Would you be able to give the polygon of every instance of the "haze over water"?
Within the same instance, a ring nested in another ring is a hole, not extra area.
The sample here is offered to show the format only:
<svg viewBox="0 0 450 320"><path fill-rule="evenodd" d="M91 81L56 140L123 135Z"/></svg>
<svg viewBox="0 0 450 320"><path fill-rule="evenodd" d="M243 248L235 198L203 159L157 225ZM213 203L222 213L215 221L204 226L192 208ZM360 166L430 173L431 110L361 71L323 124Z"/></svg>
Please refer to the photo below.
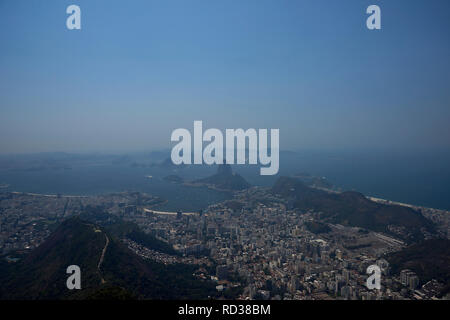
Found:
<svg viewBox="0 0 450 320"><path fill-rule="evenodd" d="M259 176L259 166L233 166L233 170L239 173L253 185L271 186L279 176L306 173L326 178L336 186L344 190L354 190L368 195L406 203L450 210L450 170L448 166L450 155L446 153L404 152L379 153L375 152L300 151L295 153L281 152L280 174L273 176ZM228 199L229 194L203 188L187 187L163 181L164 177L175 174L187 180L194 180L215 173L216 166L197 166L180 168L138 167L132 165L133 160L120 164L116 164L108 157L109 161L94 162L87 165L74 164L65 169L25 170L15 170L0 168L0 184L5 183L11 185L6 190L48 194L91 195L127 191L135 191L146 192L170 200L165 209L199 210L210 204ZM147 178L151 174L151 179Z"/></svg>

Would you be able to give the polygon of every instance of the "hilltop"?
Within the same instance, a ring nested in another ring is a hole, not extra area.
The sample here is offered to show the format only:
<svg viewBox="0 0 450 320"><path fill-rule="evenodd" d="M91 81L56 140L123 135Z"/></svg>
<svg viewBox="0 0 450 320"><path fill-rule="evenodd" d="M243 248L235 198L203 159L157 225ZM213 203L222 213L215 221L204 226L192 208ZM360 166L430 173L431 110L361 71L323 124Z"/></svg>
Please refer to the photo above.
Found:
<svg viewBox="0 0 450 320"><path fill-rule="evenodd" d="M0 263L0 280L2 284L0 291L0 299L132 299L206 299L209 295L214 294L214 287L211 283L193 278L194 266L180 265L166 266L162 264L142 259L131 251L116 238L104 230L89 222L76 218L70 218L62 223L40 246L27 255L19 262L12 264ZM81 268L81 278L82 290L67 290L66 285L67 276L66 267L76 264Z"/></svg>
<svg viewBox="0 0 450 320"><path fill-rule="evenodd" d="M387 256L387 258L394 274L398 274L402 269L409 269L413 271L418 275L421 285L433 279L437 280L445 284L446 288L444 288L443 294L450 292L450 240L446 239L433 239L409 246L398 252L393 253Z"/></svg>
<svg viewBox="0 0 450 320"><path fill-rule="evenodd" d="M217 173L209 177L193 181L193 185L205 185L212 188L220 190L229 191L236 191L245 189L250 187L250 185L243 177L238 174L232 172L231 166L228 164L223 164L218 166Z"/></svg>
<svg viewBox="0 0 450 320"><path fill-rule="evenodd" d="M316 212L321 212L321 217L327 222L351 226L360 227L379 232L383 232L395 235L404 240L411 242L418 241L423 239L423 231L434 232L434 225L420 213L410 208L396 205L386 205L377 203L366 198L363 194L356 192L328 192L309 187L299 180L294 178L284 177L280 177L273 186L272 192L285 198L291 203L293 207L302 210L312 210Z"/></svg>

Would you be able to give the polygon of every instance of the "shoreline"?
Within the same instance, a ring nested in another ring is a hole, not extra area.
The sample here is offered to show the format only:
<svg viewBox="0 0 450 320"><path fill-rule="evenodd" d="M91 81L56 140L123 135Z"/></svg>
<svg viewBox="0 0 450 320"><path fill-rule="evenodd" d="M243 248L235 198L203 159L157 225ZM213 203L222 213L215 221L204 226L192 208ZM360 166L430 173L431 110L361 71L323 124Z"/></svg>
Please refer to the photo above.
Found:
<svg viewBox="0 0 450 320"><path fill-rule="evenodd" d="M21 195L36 196L40 197L57 198L87 198L92 196L71 195L55 194L43 194L26 192L12 191L7 192L9 193Z"/></svg>
<svg viewBox="0 0 450 320"><path fill-rule="evenodd" d="M450 214L450 210L437 208L422 206L423 205L418 205L410 204L392 200L377 197L369 196L364 194L364 197L371 201L381 204L388 205L394 205L406 207L416 210L433 210L445 212ZM312 188L324 191L330 193L340 194L341 193L346 191L339 191L331 189L316 187L312 187Z"/></svg>
<svg viewBox="0 0 450 320"><path fill-rule="evenodd" d="M179 214L177 212L165 211L154 210L146 208L143 208L143 211L147 213L153 214L166 215L175 215ZM184 215L192 216L193 215L197 215L200 213L190 212L185 212L181 211L181 214Z"/></svg>
<svg viewBox="0 0 450 320"><path fill-rule="evenodd" d="M411 204L372 196L364 195L368 200L381 204L388 205L396 205L410 208L416 210L434 210L449 213L450 215L450 210ZM28 192L14 191L6 191L6 193L18 194L19 195L38 196L52 198L86 198L98 196L112 194L110 193L104 193L88 195L76 195L54 194L44 194ZM205 185L186 183L180 184L186 187L201 188L206 188L217 192L228 193L234 193L230 190L225 190L212 187ZM342 193L342 191L338 191L330 189L316 187L315 189L325 191L331 193ZM0 186L0 190L3 188ZM170 200L166 200L167 203Z"/></svg>

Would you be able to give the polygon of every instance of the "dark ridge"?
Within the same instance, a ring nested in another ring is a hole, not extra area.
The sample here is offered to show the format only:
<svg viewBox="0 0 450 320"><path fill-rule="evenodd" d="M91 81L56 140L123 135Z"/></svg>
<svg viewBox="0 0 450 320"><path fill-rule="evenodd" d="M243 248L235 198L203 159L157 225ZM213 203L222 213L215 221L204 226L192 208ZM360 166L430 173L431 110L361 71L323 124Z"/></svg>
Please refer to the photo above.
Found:
<svg viewBox="0 0 450 320"><path fill-rule="evenodd" d="M218 166L217 173L207 178L201 179L194 181L194 183L199 184L204 184L221 190L234 191L242 190L250 187L250 185L243 177L238 174L232 172L231 166L228 164L223 164Z"/></svg>
<svg viewBox="0 0 450 320"><path fill-rule="evenodd" d="M415 242L423 240L423 229L431 233L435 232L434 225L420 213L410 208L396 205L385 205L374 202L366 198L363 194L356 192L331 193L309 187L299 180L294 178L284 177L280 177L273 186L272 192L281 196L289 200L293 207L305 211L312 210L317 212L321 212L321 217L327 222L351 226L360 227L379 232L383 232L395 235L400 238L409 242ZM395 233L392 227L397 228Z"/></svg>
<svg viewBox="0 0 450 320"><path fill-rule="evenodd" d="M27 300L94 299L129 299L133 298L142 299L206 299L215 293L214 285L210 282L197 279L192 275L198 267L190 265L165 265L140 258L113 236L89 222L76 218L72 218L63 222L49 237L44 243L26 256L22 261L15 263L13 268L0 264L0 279L2 283L0 290L0 299L7 300L23 299ZM82 290L68 290L66 286L67 275L66 270L69 265L78 265L81 270ZM98 270L98 265L101 255L106 243L106 236L110 239L101 266Z"/></svg>
<svg viewBox="0 0 450 320"><path fill-rule="evenodd" d="M402 269L409 269L413 271L417 274L422 285L433 279L437 280L446 285L441 295L450 292L450 240L446 239L431 239L410 246L398 252L393 253L387 256L387 259L391 267L394 274L399 274Z"/></svg>

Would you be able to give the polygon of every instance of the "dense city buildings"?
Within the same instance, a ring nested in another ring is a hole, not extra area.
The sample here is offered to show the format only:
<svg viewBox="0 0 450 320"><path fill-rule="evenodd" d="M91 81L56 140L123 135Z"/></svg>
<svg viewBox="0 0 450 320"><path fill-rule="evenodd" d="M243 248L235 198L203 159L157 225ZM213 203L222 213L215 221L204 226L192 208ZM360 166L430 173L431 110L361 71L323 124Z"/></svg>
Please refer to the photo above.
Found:
<svg viewBox="0 0 450 320"><path fill-rule="evenodd" d="M337 299L354 300L395 299L435 299L445 284L434 279L425 283L414 272L406 269L394 274L385 258L387 254L398 251L405 247L406 243L389 235L360 228L320 222L319 212L295 210L288 202L261 187L255 187L234 193L233 199L212 205L200 212L164 212L153 209L163 202L160 198L140 193L120 193L101 196L83 197L51 196L16 193L0 193L0 251L9 259L15 259L7 254L16 251L26 251L37 247L50 233L56 223L68 217L82 213L88 207L100 208L109 214L137 224L144 231L169 244L179 254L173 255L152 250L127 238L120 239L130 249L141 257L166 264L185 263L199 266L197 277L215 280L217 292L232 290L235 299L273 299L296 300ZM366 286L367 266L377 264L382 271L381 290L369 290ZM449 229L448 212L431 209L423 209L429 219L440 221L441 233Z"/></svg>

